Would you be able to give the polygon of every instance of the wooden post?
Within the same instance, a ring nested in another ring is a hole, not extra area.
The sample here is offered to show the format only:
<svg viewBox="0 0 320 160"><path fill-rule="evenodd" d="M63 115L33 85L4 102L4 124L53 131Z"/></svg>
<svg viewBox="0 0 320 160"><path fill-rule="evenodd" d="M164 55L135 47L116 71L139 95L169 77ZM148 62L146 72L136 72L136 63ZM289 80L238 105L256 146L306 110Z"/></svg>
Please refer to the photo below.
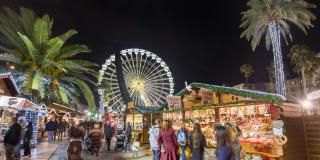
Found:
<svg viewBox="0 0 320 160"><path fill-rule="evenodd" d="M219 109L216 105L215 110L215 123L219 123L220 121L220 114ZM218 104L222 104L221 94L219 93L217 93L218 100Z"/></svg>

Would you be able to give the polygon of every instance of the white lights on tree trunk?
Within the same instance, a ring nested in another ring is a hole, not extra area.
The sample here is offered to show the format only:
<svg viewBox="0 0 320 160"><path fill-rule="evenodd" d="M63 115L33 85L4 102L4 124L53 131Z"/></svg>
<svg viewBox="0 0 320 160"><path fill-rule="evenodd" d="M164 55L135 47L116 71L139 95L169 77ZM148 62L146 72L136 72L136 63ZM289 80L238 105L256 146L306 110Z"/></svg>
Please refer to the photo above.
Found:
<svg viewBox="0 0 320 160"><path fill-rule="evenodd" d="M281 44L280 37L281 35L279 27L277 23L275 22L273 22L269 24L268 28L271 40L273 52L273 56L275 72L276 87L276 91L278 95L279 94L285 97L286 97L285 75L284 72L283 61L281 49Z"/></svg>

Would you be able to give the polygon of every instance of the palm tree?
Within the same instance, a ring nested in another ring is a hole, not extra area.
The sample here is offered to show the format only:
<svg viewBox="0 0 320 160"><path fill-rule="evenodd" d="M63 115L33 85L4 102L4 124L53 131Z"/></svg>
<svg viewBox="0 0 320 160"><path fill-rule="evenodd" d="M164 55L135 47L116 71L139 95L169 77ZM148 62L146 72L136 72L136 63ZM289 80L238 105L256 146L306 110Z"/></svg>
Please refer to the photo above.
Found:
<svg viewBox="0 0 320 160"><path fill-rule="evenodd" d="M317 19L315 16L309 9L317 7L315 5L307 2L303 0L249 0L247 4L249 8L246 12L242 12L242 17L240 27L244 29L240 36L241 38L245 37L251 44L253 52L259 44L263 36L265 36L265 41L267 49L269 49L271 44L272 46L274 56L275 74L276 79L277 93L286 96L285 79L283 68L283 62L281 50L281 45L280 41L282 36L287 45L288 43L288 39L292 42L292 37L289 24L294 24L306 34L306 30L313 26L310 21Z"/></svg>
<svg viewBox="0 0 320 160"><path fill-rule="evenodd" d="M0 50L6 53L0 54L0 60L9 62L14 64L19 77L17 81L23 82L22 85L24 94L38 97L42 99L57 101L67 103L74 98L81 96L83 94L88 104L89 109L93 111L95 110L95 103L94 96L90 87L88 84L96 84L92 79L92 77L97 77L97 72L91 68L97 65L89 61L74 59L73 57L81 53L91 52L87 46L78 44L66 44L69 38L70 38L78 32L72 29L57 36L52 34L53 20L47 15L38 18L33 11L25 8L20 8L20 14L15 13L14 11L8 8L4 8L2 13L0 11Z"/></svg>
<svg viewBox="0 0 320 160"><path fill-rule="evenodd" d="M315 51L311 50L308 46L304 45L295 45L290 49L290 53L288 55L289 59L290 57L290 62L294 67L294 71L299 74L301 75L302 81L303 92L306 97L308 90L307 92L306 76L308 73L310 77L311 76L313 69L316 63L315 58Z"/></svg>
<svg viewBox="0 0 320 160"><path fill-rule="evenodd" d="M249 76L250 78L253 72L254 72L253 68L251 64L243 64L242 66L241 64L240 71L244 76L246 80L246 83L248 83Z"/></svg>

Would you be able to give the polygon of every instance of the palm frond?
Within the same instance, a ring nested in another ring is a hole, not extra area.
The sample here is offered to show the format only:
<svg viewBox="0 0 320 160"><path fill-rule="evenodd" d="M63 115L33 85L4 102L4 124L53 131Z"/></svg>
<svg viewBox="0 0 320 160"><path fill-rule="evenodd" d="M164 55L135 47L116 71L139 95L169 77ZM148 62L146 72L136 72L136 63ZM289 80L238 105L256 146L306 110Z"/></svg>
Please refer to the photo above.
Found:
<svg viewBox="0 0 320 160"><path fill-rule="evenodd" d="M37 47L40 51L41 49L42 51L43 45L47 43L49 39L49 27L50 19L48 15L46 15L41 18L37 18L34 24L33 32L33 42Z"/></svg>
<svg viewBox="0 0 320 160"><path fill-rule="evenodd" d="M71 29L66 32L58 36L65 44L67 40L79 32L75 31L77 30Z"/></svg>
<svg viewBox="0 0 320 160"><path fill-rule="evenodd" d="M59 85L58 87L59 89L59 94L61 99L63 103L68 104L69 101L68 98L67 92L65 88Z"/></svg>
<svg viewBox="0 0 320 160"><path fill-rule="evenodd" d="M73 77L63 77L62 80L64 80L74 84L78 86L85 98L88 105L90 111L94 112L96 108L94 96L92 92L90 87L83 81Z"/></svg>
<svg viewBox="0 0 320 160"><path fill-rule="evenodd" d="M31 59L35 62L38 55L38 53L36 52L38 52L33 43L28 37L18 32L19 37L23 40L24 43L26 48L28 49L28 53Z"/></svg>
<svg viewBox="0 0 320 160"><path fill-rule="evenodd" d="M92 51L85 45L73 44L71 45L67 45L63 46L63 49L62 47L61 52L59 56L58 55L58 59L62 59L69 58L81 53L87 53Z"/></svg>
<svg viewBox="0 0 320 160"><path fill-rule="evenodd" d="M59 54L62 47L64 43L63 40L58 37L56 37L54 38L49 40L47 46L48 44L48 47L45 55L45 59L53 59Z"/></svg>
<svg viewBox="0 0 320 160"><path fill-rule="evenodd" d="M270 35L265 31L269 28L265 27L270 24L272 20L278 24L282 36L287 44L292 40L292 36L290 30L289 24L291 23L296 26L306 34L308 29L313 26L311 22L316 19L316 16L309 10L316 7L314 4L309 3L304 0L249 0L247 4L249 8L246 12L242 12L241 23L239 27L243 29L240 38L245 38L249 41L251 41L251 46L254 52L261 39L261 36L265 35L266 45L268 49L270 45L269 40Z"/></svg>

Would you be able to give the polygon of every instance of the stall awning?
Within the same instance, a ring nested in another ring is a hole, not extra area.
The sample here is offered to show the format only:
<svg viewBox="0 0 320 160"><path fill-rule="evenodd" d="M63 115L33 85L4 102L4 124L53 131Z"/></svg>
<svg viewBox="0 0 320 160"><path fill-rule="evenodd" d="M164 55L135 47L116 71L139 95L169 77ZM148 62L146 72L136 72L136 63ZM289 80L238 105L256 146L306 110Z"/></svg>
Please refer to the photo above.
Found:
<svg viewBox="0 0 320 160"><path fill-rule="evenodd" d="M19 110L26 109L40 110L41 108L41 106L39 106L30 101L25 98L16 97L4 96L0 96L0 106L3 107L11 107Z"/></svg>
<svg viewBox="0 0 320 160"><path fill-rule="evenodd" d="M6 73L0 74L0 80L3 80L8 87L9 90L11 94L11 96L14 96L20 93L20 92L15 82L11 73L9 72L10 73Z"/></svg>

